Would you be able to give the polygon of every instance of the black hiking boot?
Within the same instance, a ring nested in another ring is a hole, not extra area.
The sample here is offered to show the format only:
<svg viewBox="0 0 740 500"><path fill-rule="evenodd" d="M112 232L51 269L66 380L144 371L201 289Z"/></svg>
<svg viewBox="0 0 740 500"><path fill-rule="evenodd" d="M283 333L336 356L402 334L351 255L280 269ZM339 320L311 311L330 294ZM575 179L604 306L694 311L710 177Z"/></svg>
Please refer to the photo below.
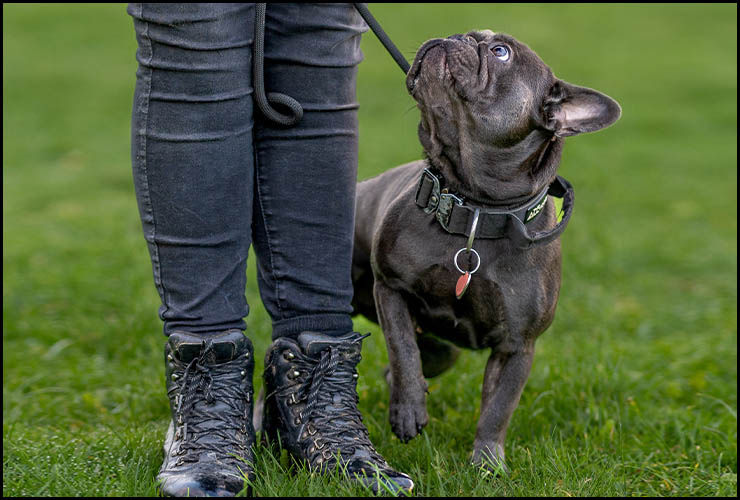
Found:
<svg viewBox="0 0 740 500"><path fill-rule="evenodd" d="M351 479L356 479L371 487L373 492L386 491L396 494L403 490L409 494L415 485L407 475L393 470L373 446L357 406L358 400L356 389L358 375L355 368L361 358L361 342L363 337L354 332L341 337L334 337L312 332L304 332L295 340L288 338L277 339L267 352L265 363L265 404L263 412L263 424L264 434L271 444L278 443L296 458L306 461L310 469L325 472L333 471L338 465Z"/></svg>
<svg viewBox="0 0 740 500"><path fill-rule="evenodd" d="M252 343L240 330L231 330L219 335L205 337L182 332L171 333L165 348L167 389L172 417L164 445L165 458L158 477L161 492L167 496L234 496L244 488L244 477L254 478L252 449L255 433L252 424L252 377L254 365Z"/></svg>

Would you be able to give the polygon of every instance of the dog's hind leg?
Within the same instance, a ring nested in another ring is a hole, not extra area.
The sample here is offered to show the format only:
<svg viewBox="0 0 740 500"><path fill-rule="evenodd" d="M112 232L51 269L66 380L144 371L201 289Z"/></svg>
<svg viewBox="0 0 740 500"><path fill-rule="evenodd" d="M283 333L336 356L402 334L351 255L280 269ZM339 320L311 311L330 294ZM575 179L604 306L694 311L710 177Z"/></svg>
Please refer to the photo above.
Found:
<svg viewBox="0 0 740 500"><path fill-rule="evenodd" d="M480 416L477 427L472 462L495 473L500 467L504 472L508 472L505 462L504 443L508 426L512 415L519 402L520 397L530 372L534 355L534 343L513 352L492 352L487 363L484 377Z"/></svg>
<svg viewBox="0 0 740 500"><path fill-rule="evenodd" d="M425 378L430 378L438 376L453 366L460 354L461 350L451 343L430 334L423 333L417 335L417 344L419 348L421 356L423 374Z"/></svg>
<svg viewBox="0 0 740 500"><path fill-rule="evenodd" d="M368 253L362 250L361 245L355 240L351 273L354 291L352 300L353 314L361 314L371 321L376 323L380 322L378 320L373 292L374 282L373 274Z"/></svg>

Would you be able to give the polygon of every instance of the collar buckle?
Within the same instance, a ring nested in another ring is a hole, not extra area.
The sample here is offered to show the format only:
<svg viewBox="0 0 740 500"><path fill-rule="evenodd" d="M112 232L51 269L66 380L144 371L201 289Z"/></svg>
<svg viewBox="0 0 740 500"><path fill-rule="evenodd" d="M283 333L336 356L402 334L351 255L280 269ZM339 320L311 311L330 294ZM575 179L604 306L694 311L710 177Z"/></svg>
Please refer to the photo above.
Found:
<svg viewBox="0 0 740 500"><path fill-rule="evenodd" d="M463 199L451 193L444 192L440 194L435 216L436 218L445 230L449 231L449 222L454 205L463 206Z"/></svg>
<svg viewBox="0 0 740 500"><path fill-rule="evenodd" d="M445 230L448 230L452 210L455 205L462 206L464 202L463 198L454 194L448 192L447 188L443 188L443 178L439 175L429 168L425 168L422 173L417 189L415 197L417 205L421 207L426 214L434 214L435 217Z"/></svg>
<svg viewBox="0 0 740 500"><path fill-rule="evenodd" d="M433 213L436 211L440 201L441 189L441 182L439 177L432 172L429 168L425 168L420 179L415 196L416 202L420 205L424 212L428 214ZM426 200L421 199L425 195L427 196Z"/></svg>

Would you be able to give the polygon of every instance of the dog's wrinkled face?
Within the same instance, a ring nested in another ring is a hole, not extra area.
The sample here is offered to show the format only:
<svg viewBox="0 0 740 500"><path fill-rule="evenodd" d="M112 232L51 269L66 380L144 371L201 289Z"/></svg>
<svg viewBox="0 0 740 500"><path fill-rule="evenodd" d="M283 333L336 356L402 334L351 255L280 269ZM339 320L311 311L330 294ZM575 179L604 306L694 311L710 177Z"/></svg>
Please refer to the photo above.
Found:
<svg viewBox="0 0 740 500"><path fill-rule="evenodd" d="M419 49L407 76L407 88L418 104L422 114L420 135L430 135L421 141L430 154L445 146L460 147L461 143L474 147L479 144L506 149L518 143L535 131L560 137L598 130L616 121L621 112L618 104L610 98L596 91L558 80L548 66L527 46L508 35L484 30L426 41Z"/></svg>
<svg viewBox="0 0 740 500"><path fill-rule="evenodd" d="M426 119L433 122L432 127L440 121L459 123L462 117L466 116L484 136L486 141L503 147L518 142L531 132L534 123L541 121L540 101L555 81L552 72L531 49L510 36L489 31L472 31L465 35L454 35L445 39L432 39L423 44L419 50L407 78L407 86L411 94L418 102Z"/></svg>

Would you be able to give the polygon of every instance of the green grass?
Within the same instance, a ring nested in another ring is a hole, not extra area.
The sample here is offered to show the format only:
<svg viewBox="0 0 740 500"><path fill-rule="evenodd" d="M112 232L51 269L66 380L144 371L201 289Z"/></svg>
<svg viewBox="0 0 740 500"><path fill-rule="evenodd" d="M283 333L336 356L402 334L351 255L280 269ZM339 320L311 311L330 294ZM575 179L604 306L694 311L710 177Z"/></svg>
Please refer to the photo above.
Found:
<svg viewBox="0 0 740 500"><path fill-rule="evenodd" d="M488 479L467 464L477 420L485 352L466 352L453 370L430 382L429 423L423 435L404 446L392 434L387 420L388 391L381 377L387 358L379 327L357 317L355 329L374 333L365 344L359 387L361 408L374 443L392 464L414 476L421 496L733 496L737 494L737 64L736 4L534 5L400 4L371 6L374 13L409 59L423 40L481 27L507 32L529 44L564 80L601 90L621 102L624 117L605 132L568 139L560 172L573 183L579 197L573 220L563 237L563 284L556 320L538 344L533 371L510 425L506 449L511 475ZM123 5L3 5L3 496L153 496L167 418L159 305L135 203L129 155L129 128L135 69L133 28ZM362 179L421 155L416 133L418 114L404 88L401 72L372 35L365 36L359 82ZM335 478L314 477L259 449L255 493L266 496L368 495L366 491ZM248 270L249 331L260 359L269 344L270 321L260 305L253 263ZM259 359L254 381L259 389L262 364Z"/></svg>

